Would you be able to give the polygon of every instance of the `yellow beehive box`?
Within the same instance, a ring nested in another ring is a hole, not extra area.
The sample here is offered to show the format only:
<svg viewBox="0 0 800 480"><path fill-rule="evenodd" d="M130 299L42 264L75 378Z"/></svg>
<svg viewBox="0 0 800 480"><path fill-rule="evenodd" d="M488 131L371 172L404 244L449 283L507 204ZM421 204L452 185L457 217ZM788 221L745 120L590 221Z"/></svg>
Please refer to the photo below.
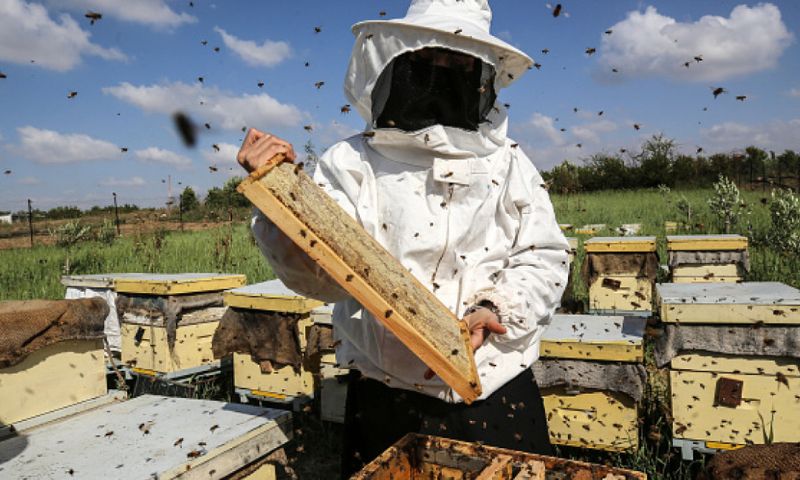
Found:
<svg viewBox="0 0 800 480"><path fill-rule="evenodd" d="M655 237L595 237L585 241L584 246L587 256L586 261L594 266L595 260L616 258L619 265L613 270L597 271L589 280L589 310L596 313L619 314L647 314L652 311L652 291L654 280L652 276L642 275L642 268L647 261L647 255L655 255L656 249ZM633 260L625 260L626 255Z"/></svg>
<svg viewBox="0 0 800 480"><path fill-rule="evenodd" d="M778 282L745 282L741 283L666 283L656 285L656 300L658 305L661 321L668 323L693 324L747 324L751 325L774 324L800 324L800 290Z"/></svg>
<svg viewBox="0 0 800 480"><path fill-rule="evenodd" d="M628 395L617 391L580 387L581 376L577 376L569 387L550 383L550 379L543 379L549 386L541 389L552 443L556 444L611 451L622 451L638 448L638 403ZM564 315L556 314L543 334L540 349L542 362L574 360L602 369L614 363L643 363L643 341L645 318L596 315Z"/></svg>
<svg viewBox="0 0 800 480"><path fill-rule="evenodd" d="M675 438L704 442L707 448L729 448L750 443L762 444L770 437L772 442L799 442L800 436L800 360L784 358L750 357L690 352L674 357L671 362L670 378L672 399L673 433Z"/></svg>
<svg viewBox="0 0 800 480"><path fill-rule="evenodd" d="M575 228L575 233L583 235L594 235L606 229L606 224L588 224L576 229Z"/></svg>
<svg viewBox="0 0 800 480"><path fill-rule="evenodd" d="M673 283L732 282L741 282L744 277L747 261L748 238L743 236L732 234L724 235L683 235L667 236L667 249L669 256L670 271Z"/></svg>
<svg viewBox="0 0 800 480"><path fill-rule="evenodd" d="M671 221L665 221L664 224L664 229L666 234L677 232L679 227L679 222Z"/></svg>
<svg viewBox="0 0 800 480"><path fill-rule="evenodd" d="M224 307L211 307L182 315L177 327L174 348L170 350L167 337L167 330L166 326L141 323L133 323L124 317L121 326L122 350L122 362L130 366L134 372L151 375L176 372L214 363L211 341L224 311Z"/></svg>
<svg viewBox="0 0 800 480"><path fill-rule="evenodd" d="M574 237L566 237L569 245L569 260L571 264L574 260L577 254L579 243L578 238Z"/></svg>
<svg viewBox="0 0 800 480"><path fill-rule="evenodd" d="M72 340L62 341L37 350L17 364L0 370L0 424L8 425L106 394L106 377L102 339L94 340Z"/></svg>
<svg viewBox="0 0 800 480"><path fill-rule="evenodd" d="M143 274L130 274L123 277L114 278L114 288L119 293L167 296L168 295L193 294L199 293L221 291L242 286L247 282L244 275L210 273L153 274Z"/></svg>
<svg viewBox="0 0 800 480"><path fill-rule="evenodd" d="M225 304L233 308L301 315L297 325L300 347L304 352L307 342L307 330L316 321L330 323L330 308L326 308L322 302L304 297L289 289L279 280L272 280L227 291L224 296ZM298 372L291 366L285 366L263 374L258 364L247 354L234 353L234 384L236 388L249 390L251 395L282 401L296 397L306 397L313 398L315 386L314 375L316 369L309 370L305 364Z"/></svg>

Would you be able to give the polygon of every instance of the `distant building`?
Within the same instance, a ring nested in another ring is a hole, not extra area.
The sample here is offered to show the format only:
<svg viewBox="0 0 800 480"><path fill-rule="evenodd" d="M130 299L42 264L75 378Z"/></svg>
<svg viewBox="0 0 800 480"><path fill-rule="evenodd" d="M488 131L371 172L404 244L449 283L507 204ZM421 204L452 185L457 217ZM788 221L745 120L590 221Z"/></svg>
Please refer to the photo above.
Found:
<svg viewBox="0 0 800 480"><path fill-rule="evenodd" d="M11 212L7 214L0 214L0 224L12 224L13 221Z"/></svg>

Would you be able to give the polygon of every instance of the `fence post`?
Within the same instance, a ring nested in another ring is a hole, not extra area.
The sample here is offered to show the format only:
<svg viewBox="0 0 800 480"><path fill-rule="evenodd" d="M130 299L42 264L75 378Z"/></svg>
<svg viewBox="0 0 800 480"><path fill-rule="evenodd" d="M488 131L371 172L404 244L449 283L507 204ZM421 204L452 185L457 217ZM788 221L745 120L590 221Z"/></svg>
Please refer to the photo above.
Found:
<svg viewBox="0 0 800 480"><path fill-rule="evenodd" d="M34 245L34 231L33 227L32 208L32 203L30 199L27 200L28 206L28 214L30 238L30 246L33 247Z"/></svg>
<svg viewBox="0 0 800 480"><path fill-rule="evenodd" d="M117 200L117 196L115 192L112 192L113 196L114 206L115 218L115 222L117 234L118 238L121 234L120 229L120 224L118 210Z"/></svg>
<svg viewBox="0 0 800 480"><path fill-rule="evenodd" d="M184 226L182 214L183 213L182 204L182 195L179 195L179 215L180 227L181 231L184 231Z"/></svg>

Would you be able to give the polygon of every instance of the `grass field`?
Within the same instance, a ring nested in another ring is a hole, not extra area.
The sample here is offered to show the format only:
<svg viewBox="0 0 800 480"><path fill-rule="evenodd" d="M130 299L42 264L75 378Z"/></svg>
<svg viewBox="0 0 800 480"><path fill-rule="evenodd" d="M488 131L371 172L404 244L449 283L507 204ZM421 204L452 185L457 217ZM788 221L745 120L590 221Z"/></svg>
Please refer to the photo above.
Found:
<svg viewBox="0 0 800 480"><path fill-rule="evenodd" d="M271 270L255 244L245 222L240 222L198 231L180 232L142 228L109 244L94 242L81 243L69 249L52 246L4 250L0 250L0 300L40 298L63 298L64 290L58 279L68 265L71 274L122 272L221 272L246 274L249 284L273 278ZM691 223L682 233L721 233L721 227L705 202L711 194L711 190L674 191L640 190L552 196L558 222L576 225L604 223L613 229L622 224L641 223L640 235L658 235L662 264L666 261L664 235L664 221L686 222L686 218L677 207L680 198L685 196L693 211ZM642 409L642 447L635 453L617 455L597 454L569 449L560 450L562 455L642 470L653 479L689 479L700 465L681 463L670 447L670 428L667 419L667 383L663 372L649 364L650 383ZM800 288L800 257L779 253L768 247L764 240L770 229L769 192L742 192L743 200L750 211L733 231L750 237L751 270L747 279L751 281L780 281ZM298 421L304 434L289 449L294 469L304 478L330 478L338 463L339 428L321 423L303 415ZM578 278L583 255L580 249L573 270L576 299L586 301L586 288ZM599 235L615 235L610 230Z"/></svg>

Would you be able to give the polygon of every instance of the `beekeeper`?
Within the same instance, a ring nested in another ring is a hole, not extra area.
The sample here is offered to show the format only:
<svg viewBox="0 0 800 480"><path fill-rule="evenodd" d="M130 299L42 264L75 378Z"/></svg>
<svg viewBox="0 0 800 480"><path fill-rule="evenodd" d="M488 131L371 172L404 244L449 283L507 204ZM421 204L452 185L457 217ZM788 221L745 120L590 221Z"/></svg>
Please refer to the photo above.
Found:
<svg viewBox="0 0 800 480"><path fill-rule="evenodd" d="M341 288L259 212L253 219L252 228L260 247L285 285L308 296L335 303L333 318L337 363L357 369L361 379L349 383L345 422L344 473L349 473L367 463L407 432L419 432L539 453L551 453L542 401L530 368L539 355L539 338L558 304L568 277L568 243L559 229L544 182L529 158L508 135L507 111L496 99L497 92L521 77L534 62L527 55L490 34L491 10L486 0L413 0L405 18L362 22L352 27L356 37L344 83L346 97L366 121L365 131L333 145L323 154L313 175L316 182L469 327L483 393L479 400L468 406L389 331ZM255 129L249 131L237 159L250 172L279 152L296 159L291 144Z"/></svg>

